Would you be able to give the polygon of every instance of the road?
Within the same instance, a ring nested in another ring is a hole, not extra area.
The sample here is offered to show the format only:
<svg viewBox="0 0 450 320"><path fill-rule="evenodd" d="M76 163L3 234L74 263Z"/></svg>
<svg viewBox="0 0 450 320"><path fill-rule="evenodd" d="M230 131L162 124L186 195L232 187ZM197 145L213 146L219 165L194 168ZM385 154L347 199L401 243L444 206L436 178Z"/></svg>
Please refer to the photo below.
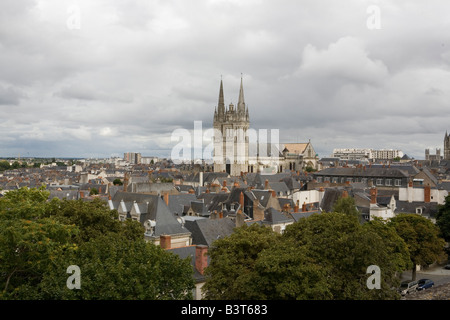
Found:
<svg viewBox="0 0 450 320"><path fill-rule="evenodd" d="M416 273L416 280L422 279L424 278L433 280L435 282L435 286L442 285L440 284L450 283L450 270L448 270L444 269L442 265L440 266L435 266L424 270L418 271ZM412 276L412 272L410 271L406 271L402 273L401 277L401 281L407 280L411 280Z"/></svg>

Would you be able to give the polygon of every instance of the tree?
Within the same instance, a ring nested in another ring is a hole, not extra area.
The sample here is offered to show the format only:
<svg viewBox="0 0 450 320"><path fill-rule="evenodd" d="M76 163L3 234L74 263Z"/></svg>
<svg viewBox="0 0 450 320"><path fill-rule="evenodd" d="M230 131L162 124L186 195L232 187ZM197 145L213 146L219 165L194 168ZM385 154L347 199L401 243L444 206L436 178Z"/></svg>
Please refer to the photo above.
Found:
<svg viewBox="0 0 450 320"><path fill-rule="evenodd" d="M335 203L332 210L334 212L344 213L350 216L352 216L358 219L359 220L361 215L357 208L356 209L355 201L353 197L340 197Z"/></svg>
<svg viewBox="0 0 450 320"><path fill-rule="evenodd" d="M188 259L183 260L174 254L166 251L160 247L141 240L136 241L112 234L97 237L80 245L78 249L69 256L64 257L52 271L45 274L37 290L43 299L121 300L159 300L192 299L192 289L194 288L193 271ZM66 269L68 265L77 265L81 270L80 282L81 290L72 290L66 287L67 274Z"/></svg>
<svg viewBox="0 0 450 320"><path fill-rule="evenodd" d="M391 289L399 284L395 272L400 269L403 263L393 262L392 252L387 249L388 241L376 232L375 228L364 228L355 217L342 213L328 213L314 214L287 227L283 237L290 238L299 247L306 247L308 256L322 266L326 272L327 286L331 294L332 299L393 299L398 298L398 293ZM366 283L368 276L366 272L369 265L377 265L383 272L380 290L368 290Z"/></svg>
<svg viewBox="0 0 450 320"><path fill-rule="evenodd" d="M205 274L207 278L202 290L204 291L206 299L221 299L225 300L242 299L263 299L265 298L256 281L255 266L257 258L261 251L270 247L280 236L270 229L255 224L249 227L245 225L239 228L236 228L232 235L216 240L210 248L208 253L210 257L210 264L205 270Z"/></svg>
<svg viewBox="0 0 450 320"><path fill-rule="evenodd" d="M48 205L46 200L50 194L42 189L34 189L22 188L15 191L8 192L0 201L0 291L0 297L9 298L24 291L24 288L37 286L44 275L50 270L53 263L58 256L74 248L71 240L78 230L74 227L62 224L50 218L43 217Z"/></svg>
<svg viewBox="0 0 450 320"><path fill-rule="evenodd" d="M436 224L439 228L442 236L446 242L450 242L450 195L448 195L445 199L445 203L442 205L440 205L438 211L436 215Z"/></svg>
<svg viewBox="0 0 450 320"><path fill-rule="evenodd" d="M99 193L98 189L94 187L92 188L91 189L89 194L92 195L98 195Z"/></svg>
<svg viewBox="0 0 450 320"><path fill-rule="evenodd" d="M366 226L361 225L355 217L344 213L333 213L312 214L288 226L283 236L273 232L271 228L254 224L250 227L244 226L236 229L232 235L215 241L209 252L212 264L206 269L207 280L203 288L206 299L373 299L395 299L399 297L395 289L399 283L397 272L403 271L409 260L408 252L402 239L396 235L393 228L384 227L377 224ZM372 265L379 266L383 274L380 285L382 290L370 290L367 286L367 268Z"/></svg>
<svg viewBox="0 0 450 320"><path fill-rule="evenodd" d="M10 169L10 165L8 161L4 160L2 161L0 161L0 171L4 171Z"/></svg>
<svg viewBox="0 0 450 320"><path fill-rule="evenodd" d="M408 248L412 265L412 280L416 280L416 269L417 265L429 265L443 258L442 257L445 242L439 235L439 228L426 218L416 214L399 214L390 220L389 225L393 226L398 234L405 242Z"/></svg>
<svg viewBox="0 0 450 320"><path fill-rule="evenodd" d="M0 291L0 298L7 299L188 299L192 297L191 291L194 286L190 262L145 241L143 237L144 230L140 222L129 220L123 222L118 219L117 211L110 211L105 202L98 199L92 201L48 199L49 193L44 188L36 189L22 188L14 191L10 191L0 199ZM66 285L66 281L69 276L66 272L69 265L77 265L81 268L82 290L70 290Z"/></svg>
<svg viewBox="0 0 450 320"><path fill-rule="evenodd" d="M114 178L113 185L117 185L121 186L123 185L123 181L122 183L121 179L117 178L115 180Z"/></svg>

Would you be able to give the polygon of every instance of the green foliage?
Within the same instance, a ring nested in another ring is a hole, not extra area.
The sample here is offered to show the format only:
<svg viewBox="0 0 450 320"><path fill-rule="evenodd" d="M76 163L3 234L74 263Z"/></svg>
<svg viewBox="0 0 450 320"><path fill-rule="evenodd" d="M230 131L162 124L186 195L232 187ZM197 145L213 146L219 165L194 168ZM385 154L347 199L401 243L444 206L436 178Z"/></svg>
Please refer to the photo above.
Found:
<svg viewBox="0 0 450 320"><path fill-rule="evenodd" d="M10 165L8 161L4 160L2 161L0 161L0 171L4 171L10 169Z"/></svg>
<svg viewBox="0 0 450 320"><path fill-rule="evenodd" d="M122 183L121 179L117 178L115 180L114 178L113 185L115 185L122 186L123 185L123 181Z"/></svg>
<svg viewBox="0 0 450 320"><path fill-rule="evenodd" d="M335 212L344 213L350 216L352 216L358 219L361 217L360 213L356 207L354 198L352 197L340 197L335 203L332 211Z"/></svg>
<svg viewBox="0 0 450 320"><path fill-rule="evenodd" d="M205 270L208 276L203 288L206 299L339 299L396 299L400 297L394 288L399 285L398 273L408 267L409 253L403 240L395 233L395 229L378 220L362 226L353 215L332 212L312 215L288 226L282 236L267 227L254 224L250 227L244 226L236 229L232 235L215 241L209 252L212 264ZM382 271L381 290L371 290L367 288L367 268L371 265L378 265Z"/></svg>
<svg viewBox="0 0 450 320"><path fill-rule="evenodd" d="M428 265L440 260L443 259L445 241L439 236L439 228L426 218L416 214L400 214L392 218L391 217L389 224L393 226L398 234L405 242L408 248L410 254L410 258L413 265L413 279L415 279L415 275L416 265Z"/></svg>
<svg viewBox="0 0 450 320"><path fill-rule="evenodd" d="M118 220L116 211L109 210L104 202L98 199L89 202L57 199L47 201L49 194L44 188L36 189L23 188L18 190L8 192L0 201L0 298L5 299L187 299L192 298L191 290L194 286L190 262L147 242L143 238L144 229L139 222L129 220L122 222ZM67 289L66 282L69 275L65 272L70 265L80 266L82 289Z"/></svg>
<svg viewBox="0 0 450 320"><path fill-rule="evenodd" d="M450 195L449 195L445 198L445 202L443 205L439 206L439 209L436 215L436 224L439 228L442 236L446 242L450 242Z"/></svg>
<svg viewBox="0 0 450 320"><path fill-rule="evenodd" d="M92 195L98 195L99 193L98 189L94 187L93 189L92 187L89 194Z"/></svg>
<svg viewBox="0 0 450 320"><path fill-rule="evenodd" d="M209 278L206 282L203 288L207 299L265 299L264 293L260 290L255 272L255 267L256 261L260 252L276 243L279 236L270 229L255 224L250 227L244 226L240 228L236 228L231 236L216 240L213 245L209 250L210 260L210 265L206 268L205 273Z"/></svg>

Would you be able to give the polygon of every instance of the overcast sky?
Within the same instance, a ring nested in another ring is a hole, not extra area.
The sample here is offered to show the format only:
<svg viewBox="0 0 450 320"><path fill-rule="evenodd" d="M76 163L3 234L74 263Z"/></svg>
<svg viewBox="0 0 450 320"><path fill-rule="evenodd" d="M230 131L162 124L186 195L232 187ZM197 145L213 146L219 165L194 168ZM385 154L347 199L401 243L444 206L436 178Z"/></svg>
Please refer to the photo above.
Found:
<svg viewBox="0 0 450 320"><path fill-rule="evenodd" d="M358 147L399 149L417 159L424 159L424 148L442 148L445 131L450 129L450 7L448 0L410 1L313 0L309 1L218 0L142 1L120 0L1 0L0 5L0 156L95 157L123 156L123 152L141 152L143 156L169 156L176 142L171 141L172 132L178 128L193 130L195 121L201 121L204 129L211 128L222 75L226 104L237 103L241 72L243 76L245 100L249 108L251 129L279 129L281 142L305 142L310 139L320 157L329 156L334 148Z"/></svg>

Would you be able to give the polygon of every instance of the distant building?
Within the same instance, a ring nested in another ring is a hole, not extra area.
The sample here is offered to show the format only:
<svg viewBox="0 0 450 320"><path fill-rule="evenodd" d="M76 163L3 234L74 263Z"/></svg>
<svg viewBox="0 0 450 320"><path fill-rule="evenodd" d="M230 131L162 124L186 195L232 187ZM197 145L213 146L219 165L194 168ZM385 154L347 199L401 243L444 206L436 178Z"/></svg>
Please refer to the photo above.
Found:
<svg viewBox="0 0 450 320"><path fill-rule="evenodd" d="M130 163L131 164L140 164L141 162L141 153L127 152L128 153L124 153L124 160Z"/></svg>
<svg viewBox="0 0 450 320"><path fill-rule="evenodd" d="M366 159L375 161L378 160L392 160L396 158L401 158L405 155L401 150L389 149L382 149L358 148L341 148L339 149L334 149L332 157L340 158L342 160L361 160Z"/></svg>
<svg viewBox="0 0 450 320"><path fill-rule="evenodd" d="M433 154L430 154L430 150L429 149L425 149L425 160L432 160L430 161L438 160L442 160L441 151L441 149L440 148L436 148L436 152L433 156Z"/></svg>

